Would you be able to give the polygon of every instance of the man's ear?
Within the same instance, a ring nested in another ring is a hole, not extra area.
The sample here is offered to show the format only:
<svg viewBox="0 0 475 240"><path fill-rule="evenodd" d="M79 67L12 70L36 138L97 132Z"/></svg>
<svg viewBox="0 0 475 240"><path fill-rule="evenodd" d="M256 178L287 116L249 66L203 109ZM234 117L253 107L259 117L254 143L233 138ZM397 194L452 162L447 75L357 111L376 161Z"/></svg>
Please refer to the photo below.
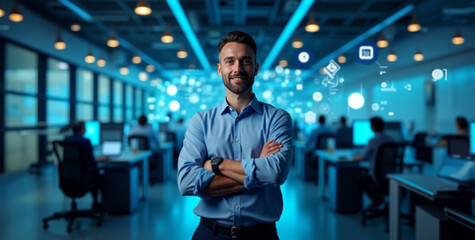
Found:
<svg viewBox="0 0 475 240"><path fill-rule="evenodd" d="M254 75L255 77L258 73L259 67L259 63L256 62L255 66L255 70Z"/></svg>
<svg viewBox="0 0 475 240"><path fill-rule="evenodd" d="M217 64L218 72L219 76L222 76L222 73L220 64L219 63Z"/></svg>

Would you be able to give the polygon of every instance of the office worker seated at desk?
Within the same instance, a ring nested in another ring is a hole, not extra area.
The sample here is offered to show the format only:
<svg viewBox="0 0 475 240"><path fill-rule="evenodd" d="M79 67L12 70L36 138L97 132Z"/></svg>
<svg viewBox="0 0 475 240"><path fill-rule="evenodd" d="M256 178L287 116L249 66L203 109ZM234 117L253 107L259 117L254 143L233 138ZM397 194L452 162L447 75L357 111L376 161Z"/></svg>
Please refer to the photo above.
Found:
<svg viewBox="0 0 475 240"><path fill-rule="evenodd" d="M312 131L309 137L307 144L307 150L309 151L313 151L316 147L319 136L325 134L330 134L334 135L334 131L329 127L325 124L326 118L325 120L325 116L321 115L318 119L318 127L317 127L313 130Z"/></svg>
<svg viewBox="0 0 475 240"><path fill-rule="evenodd" d="M129 132L129 137L132 136L143 136L148 138L149 145L151 150L156 153L160 152L159 151L159 142L154 130L153 129L148 123L147 117L145 115L141 115L138 119L138 121L139 125L132 128Z"/></svg>
<svg viewBox="0 0 475 240"><path fill-rule="evenodd" d="M341 117L339 123L339 127L336 132L336 139L335 137L336 144L336 148L352 148L353 145L352 140L352 129L346 125L346 119L345 117Z"/></svg>
<svg viewBox="0 0 475 240"><path fill-rule="evenodd" d="M376 158L376 152L380 145L393 142L392 138L384 133L384 121L379 117L374 117L370 119L371 128L375 135L374 137L370 139L368 143L360 154L354 156L354 160L368 160L370 163L370 168L368 174L364 176L361 182L363 191L365 191L372 200L372 205L377 206L381 204L384 200L384 195L380 192L380 188L376 182L375 164Z"/></svg>
<svg viewBox="0 0 475 240"><path fill-rule="evenodd" d="M107 156L94 157L93 148L91 143L89 139L88 139L83 136L85 132L85 121L79 121L72 124L71 127L73 134L65 138L65 141L70 142L82 143L85 151L84 155L85 157L84 161L87 161L89 169L92 174L90 180L97 186L91 192L93 199L93 210L100 210L100 205L97 198L99 189L102 189L103 186L100 174L99 173L97 165L97 161L104 161L109 160Z"/></svg>

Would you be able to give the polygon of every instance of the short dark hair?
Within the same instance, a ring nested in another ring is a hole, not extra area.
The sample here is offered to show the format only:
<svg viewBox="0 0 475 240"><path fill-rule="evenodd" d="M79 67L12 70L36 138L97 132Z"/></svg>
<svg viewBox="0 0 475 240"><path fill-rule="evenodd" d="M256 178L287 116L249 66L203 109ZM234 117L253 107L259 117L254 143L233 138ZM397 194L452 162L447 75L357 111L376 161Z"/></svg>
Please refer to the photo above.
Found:
<svg viewBox="0 0 475 240"><path fill-rule="evenodd" d="M143 126L147 124L147 118L146 116L142 114L143 115L139 116L138 121L139 125Z"/></svg>
<svg viewBox="0 0 475 240"><path fill-rule="evenodd" d="M71 124L71 128L74 134L77 134L82 133L82 130L85 129L85 122L83 121L78 121L76 122L75 122Z"/></svg>
<svg viewBox="0 0 475 240"><path fill-rule="evenodd" d="M384 122L382 118L378 117L374 117L370 119L371 127L373 127L375 131L380 132L382 132L384 129Z"/></svg>
<svg viewBox="0 0 475 240"><path fill-rule="evenodd" d="M218 45L218 54L219 54L224 46L228 43L232 42L236 42L248 45L254 52L257 58L257 48L256 44L254 40L249 34L239 31L232 31L228 33L220 40L220 41Z"/></svg>
<svg viewBox="0 0 475 240"><path fill-rule="evenodd" d="M468 122L464 117L460 116L459 115L456 119L456 122L459 128L465 130L467 130L468 126Z"/></svg>
<svg viewBox="0 0 475 240"><path fill-rule="evenodd" d="M321 116L319 116L318 120L319 124L324 124L325 122L325 118L322 114Z"/></svg>
<svg viewBox="0 0 475 240"><path fill-rule="evenodd" d="M340 119L340 123L344 125L346 124L346 118L345 117L341 117Z"/></svg>

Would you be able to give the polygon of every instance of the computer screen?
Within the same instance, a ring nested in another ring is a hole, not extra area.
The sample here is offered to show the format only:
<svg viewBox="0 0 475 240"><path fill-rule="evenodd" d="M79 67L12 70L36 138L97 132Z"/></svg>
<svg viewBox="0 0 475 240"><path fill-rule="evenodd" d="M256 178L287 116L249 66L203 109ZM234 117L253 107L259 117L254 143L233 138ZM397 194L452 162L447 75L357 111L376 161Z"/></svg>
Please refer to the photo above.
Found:
<svg viewBox="0 0 475 240"><path fill-rule="evenodd" d="M102 144L102 155L105 156L117 156L121 154L122 148L122 142L120 141L104 141Z"/></svg>
<svg viewBox="0 0 475 240"><path fill-rule="evenodd" d="M447 141L447 152L449 157L454 158L465 159L470 155L469 151L469 138L466 136L452 135L444 136L444 137Z"/></svg>
<svg viewBox="0 0 475 240"><path fill-rule="evenodd" d="M86 121L85 124L85 132L84 137L89 139L90 140L92 145L94 146L98 146L100 143L100 132L101 126L99 121Z"/></svg>
<svg viewBox="0 0 475 240"><path fill-rule="evenodd" d="M369 140L370 139L374 137L374 133L371 128L371 125L369 120L355 120L353 123L353 145L356 146L363 146L367 144Z"/></svg>
<svg viewBox="0 0 475 240"><path fill-rule="evenodd" d="M105 141L123 141L124 131L124 124L122 123L101 123L100 130L100 139L101 143Z"/></svg>
<svg viewBox="0 0 475 240"><path fill-rule="evenodd" d="M391 137L394 141L398 142L402 142L404 139L403 140L402 127L401 122L384 122L384 133Z"/></svg>
<svg viewBox="0 0 475 240"><path fill-rule="evenodd" d="M475 155L475 121L472 121L470 124L470 151L471 155Z"/></svg>

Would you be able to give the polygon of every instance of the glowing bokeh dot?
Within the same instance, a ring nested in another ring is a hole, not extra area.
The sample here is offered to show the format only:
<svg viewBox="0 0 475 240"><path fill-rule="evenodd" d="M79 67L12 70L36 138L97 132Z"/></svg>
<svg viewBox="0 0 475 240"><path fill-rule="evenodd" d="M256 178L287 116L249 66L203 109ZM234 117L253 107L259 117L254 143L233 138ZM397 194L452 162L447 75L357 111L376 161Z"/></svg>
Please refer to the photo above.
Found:
<svg viewBox="0 0 475 240"><path fill-rule="evenodd" d="M364 105L365 100L362 94L357 92L350 94L350 96L348 98L348 104L351 108L356 110L362 108Z"/></svg>

